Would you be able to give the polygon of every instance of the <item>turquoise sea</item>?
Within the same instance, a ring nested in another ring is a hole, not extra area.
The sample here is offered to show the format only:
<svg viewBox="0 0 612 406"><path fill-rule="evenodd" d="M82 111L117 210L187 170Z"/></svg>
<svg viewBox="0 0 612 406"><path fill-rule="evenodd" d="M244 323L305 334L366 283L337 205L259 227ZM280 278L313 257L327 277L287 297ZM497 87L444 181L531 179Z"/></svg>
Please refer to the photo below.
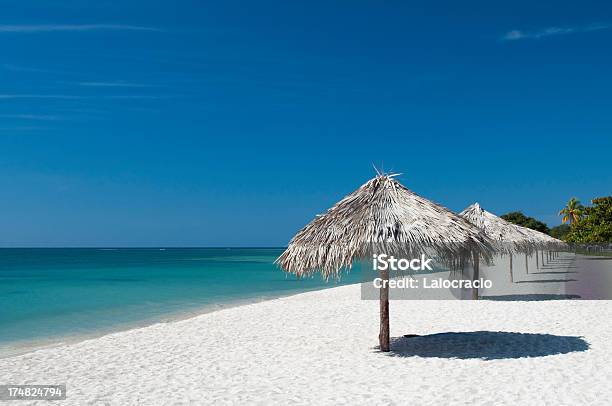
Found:
<svg viewBox="0 0 612 406"><path fill-rule="evenodd" d="M234 305L335 286L334 282L327 283L319 277L300 280L281 271L273 262L283 249L265 248L160 248L101 249L97 248L69 249L25 249L0 249L0 356L20 352L33 347L100 335L105 333L183 317ZM356 272L344 277L340 284L360 282Z"/></svg>

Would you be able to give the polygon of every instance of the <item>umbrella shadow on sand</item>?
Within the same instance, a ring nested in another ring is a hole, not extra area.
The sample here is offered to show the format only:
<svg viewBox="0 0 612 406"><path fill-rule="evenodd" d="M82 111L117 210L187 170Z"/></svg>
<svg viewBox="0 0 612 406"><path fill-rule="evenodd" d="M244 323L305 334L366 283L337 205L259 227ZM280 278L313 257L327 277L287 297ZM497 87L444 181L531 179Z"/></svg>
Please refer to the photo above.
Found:
<svg viewBox="0 0 612 406"><path fill-rule="evenodd" d="M539 301L562 300L575 299L579 299L582 297L580 295L572 294L513 294L509 295L485 296L479 297L483 300L504 301Z"/></svg>
<svg viewBox="0 0 612 406"><path fill-rule="evenodd" d="M575 282L578 280L574 279L550 279L548 280L531 280L517 281L514 283L556 283L571 282Z"/></svg>
<svg viewBox="0 0 612 406"><path fill-rule="evenodd" d="M392 338L390 356L403 357L444 358L493 360L502 359L513 359L529 357L539 357L585 351L589 350L589 344L583 338L575 336L562 336L547 334L521 333L513 332L476 331L472 332L455 332L443 333L420 336L407 336Z"/></svg>

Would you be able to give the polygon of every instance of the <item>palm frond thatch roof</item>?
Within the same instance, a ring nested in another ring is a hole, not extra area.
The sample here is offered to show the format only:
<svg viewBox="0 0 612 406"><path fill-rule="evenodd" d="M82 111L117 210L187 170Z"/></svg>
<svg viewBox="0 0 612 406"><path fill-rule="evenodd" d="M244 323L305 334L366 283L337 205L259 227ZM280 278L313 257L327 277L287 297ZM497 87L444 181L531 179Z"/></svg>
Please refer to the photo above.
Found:
<svg viewBox="0 0 612 406"><path fill-rule="evenodd" d="M564 250L568 248L568 244L564 242L549 235L536 230L531 229L523 227L521 227L526 233L530 234L531 238L537 241L537 248L544 250Z"/></svg>
<svg viewBox="0 0 612 406"><path fill-rule="evenodd" d="M531 253L537 248L541 240L524 228L509 222L485 210L476 202L459 213L460 216L484 231L487 236L495 241L499 250L503 253Z"/></svg>
<svg viewBox="0 0 612 406"><path fill-rule="evenodd" d="M451 211L412 192L395 179L395 175L379 174L342 199L325 213L318 216L295 235L286 249L276 261L285 271L300 276L308 276L318 271L327 279L340 276L342 269L351 268L354 261L368 257L373 253L395 252L408 256L417 256L426 253L452 267L458 267L459 257L464 261L474 252L488 262L495 251L494 244L482 231Z"/></svg>

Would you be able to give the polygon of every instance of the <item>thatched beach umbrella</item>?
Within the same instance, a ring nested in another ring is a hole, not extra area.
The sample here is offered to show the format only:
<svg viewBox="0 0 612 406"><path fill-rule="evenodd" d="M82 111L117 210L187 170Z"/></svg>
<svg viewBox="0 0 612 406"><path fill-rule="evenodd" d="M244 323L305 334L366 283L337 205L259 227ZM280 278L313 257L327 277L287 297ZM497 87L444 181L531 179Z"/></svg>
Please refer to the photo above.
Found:
<svg viewBox="0 0 612 406"><path fill-rule="evenodd" d="M513 270L512 259L514 253L523 253L527 256L534 252L538 245L539 240L524 228L509 222L481 208L480 203L474 203L462 211L459 215L484 231L487 236L496 242L497 248L500 253L509 255L510 263L510 278L513 283Z"/></svg>
<svg viewBox="0 0 612 406"><path fill-rule="evenodd" d="M355 261L368 258L377 253L396 253L408 258L416 258L425 252L452 267L458 267L459 263L481 258L489 262L494 251L493 243L482 231L449 210L414 193L399 183L393 175L378 175L341 200L324 214L318 216L295 235L286 249L276 261L285 271L300 276L309 276L319 271L325 279L340 278L343 269L350 269ZM380 291L380 350L389 352L389 285L384 283ZM381 280L389 281L389 271L381 271Z"/></svg>

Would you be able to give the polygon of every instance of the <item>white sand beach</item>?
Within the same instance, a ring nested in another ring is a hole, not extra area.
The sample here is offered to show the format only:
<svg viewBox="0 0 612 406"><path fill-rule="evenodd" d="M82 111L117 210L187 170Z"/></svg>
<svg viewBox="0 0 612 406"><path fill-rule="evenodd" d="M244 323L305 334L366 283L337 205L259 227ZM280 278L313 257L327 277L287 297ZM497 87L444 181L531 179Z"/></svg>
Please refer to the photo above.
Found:
<svg viewBox="0 0 612 406"><path fill-rule="evenodd" d="M57 403L62 405L307 404L513 405L608 405L612 396L612 329L612 302L568 300L540 301L392 301L391 306L391 353L377 352L378 302L360 300L360 285L350 285L222 310L185 320L160 324L0 360L1 383L22 384L67 384L67 400ZM420 337L404 338L403 334L416 334Z"/></svg>

